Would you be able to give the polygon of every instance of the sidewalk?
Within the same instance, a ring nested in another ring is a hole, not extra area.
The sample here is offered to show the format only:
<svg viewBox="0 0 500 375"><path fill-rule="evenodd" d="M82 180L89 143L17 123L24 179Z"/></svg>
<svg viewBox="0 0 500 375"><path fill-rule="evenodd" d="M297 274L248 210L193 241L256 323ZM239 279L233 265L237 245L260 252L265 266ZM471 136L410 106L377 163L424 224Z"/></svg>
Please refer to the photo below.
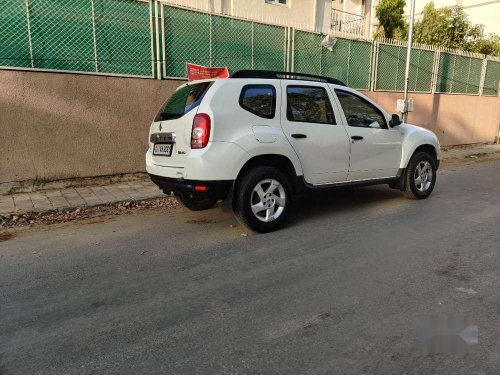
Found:
<svg viewBox="0 0 500 375"><path fill-rule="evenodd" d="M130 201L138 201L162 197L166 196L150 181L146 179L142 180L110 184L105 186L93 186L46 190L27 193L18 193L4 196L0 195L0 216L5 216L30 212L40 212L61 209L68 209L86 206L88 207ZM489 154L500 152L500 145L475 145L471 146L459 146L443 150L443 159L477 158Z"/></svg>
<svg viewBox="0 0 500 375"><path fill-rule="evenodd" d="M18 193L10 195L0 196L0 216L30 212L37 212L48 211L56 209L68 209L86 206L94 206L119 202L144 200L166 196L158 187L148 180L110 184L106 186L93 186L69 188L49 190L26 193Z"/></svg>

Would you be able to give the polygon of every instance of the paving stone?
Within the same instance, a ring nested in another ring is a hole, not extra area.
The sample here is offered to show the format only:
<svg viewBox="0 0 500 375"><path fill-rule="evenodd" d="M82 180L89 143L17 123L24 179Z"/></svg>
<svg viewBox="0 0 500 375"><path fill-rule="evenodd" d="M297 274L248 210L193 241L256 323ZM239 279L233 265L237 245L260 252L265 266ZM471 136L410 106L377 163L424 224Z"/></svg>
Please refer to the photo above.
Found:
<svg viewBox="0 0 500 375"><path fill-rule="evenodd" d="M15 211L15 207L14 202L12 198L12 196L7 196L3 197L0 197L0 214L3 214L13 212Z"/></svg>
<svg viewBox="0 0 500 375"><path fill-rule="evenodd" d="M15 207L16 211L20 211L31 210L33 209L33 205L31 200L28 194L24 193L20 194L16 194L12 196L15 204Z"/></svg>

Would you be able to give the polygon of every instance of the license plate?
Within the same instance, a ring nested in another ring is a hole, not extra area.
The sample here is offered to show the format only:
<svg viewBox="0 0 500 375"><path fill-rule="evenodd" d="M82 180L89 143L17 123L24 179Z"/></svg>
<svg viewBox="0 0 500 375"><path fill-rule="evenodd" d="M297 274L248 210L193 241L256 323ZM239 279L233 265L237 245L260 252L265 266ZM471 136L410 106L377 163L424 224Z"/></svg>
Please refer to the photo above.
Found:
<svg viewBox="0 0 500 375"><path fill-rule="evenodd" d="M171 156L172 150L172 144L170 143L166 144L162 143L156 143L155 145L154 143L153 154L153 155L166 156Z"/></svg>

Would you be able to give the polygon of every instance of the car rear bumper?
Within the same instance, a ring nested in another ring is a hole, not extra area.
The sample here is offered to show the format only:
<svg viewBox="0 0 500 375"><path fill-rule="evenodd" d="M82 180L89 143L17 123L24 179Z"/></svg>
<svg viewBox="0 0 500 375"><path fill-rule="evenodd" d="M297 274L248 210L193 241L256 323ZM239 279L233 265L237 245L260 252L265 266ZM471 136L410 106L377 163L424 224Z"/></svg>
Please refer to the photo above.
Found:
<svg viewBox="0 0 500 375"><path fill-rule="evenodd" d="M227 197L233 184L233 180L207 181L188 180L166 177L150 174L149 175L152 181L162 190L167 194L173 193L177 195L181 194L185 194L202 198L207 197L221 200Z"/></svg>

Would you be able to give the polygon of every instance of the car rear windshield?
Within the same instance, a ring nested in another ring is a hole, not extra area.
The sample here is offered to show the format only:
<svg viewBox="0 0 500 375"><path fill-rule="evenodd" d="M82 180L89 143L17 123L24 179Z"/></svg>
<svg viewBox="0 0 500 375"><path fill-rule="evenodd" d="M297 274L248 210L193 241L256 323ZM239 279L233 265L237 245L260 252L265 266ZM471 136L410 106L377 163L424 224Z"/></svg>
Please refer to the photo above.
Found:
<svg viewBox="0 0 500 375"><path fill-rule="evenodd" d="M175 119L182 117L183 115L199 105L211 82L204 82L202 83L194 84L185 86L175 91L162 107L156 116L155 121L161 121Z"/></svg>

